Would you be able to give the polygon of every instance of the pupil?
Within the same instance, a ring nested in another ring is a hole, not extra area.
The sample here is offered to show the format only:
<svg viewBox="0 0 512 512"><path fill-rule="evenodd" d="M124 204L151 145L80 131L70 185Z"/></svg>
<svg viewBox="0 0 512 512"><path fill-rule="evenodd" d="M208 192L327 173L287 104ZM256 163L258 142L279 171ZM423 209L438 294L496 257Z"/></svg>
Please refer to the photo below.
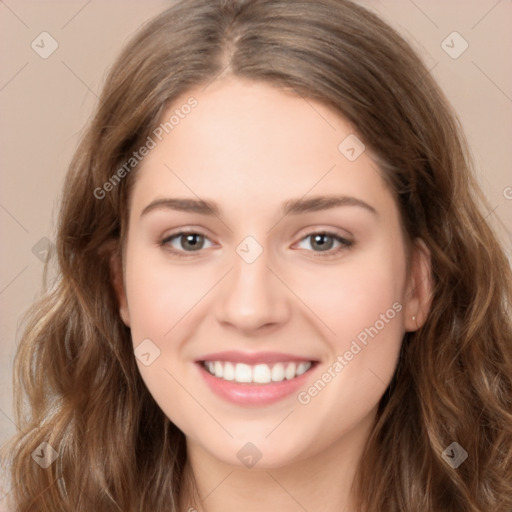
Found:
<svg viewBox="0 0 512 512"><path fill-rule="evenodd" d="M316 234L318 235L314 235L314 237L315 243L319 243L319 247L323 250L328 250L332 244L332 241L331 244L324 242L318 240L320 240L326 237L329 237L329 235L325 234Z"/></svg>
<svg viewBox="0 0 512 512"><path fill-rule="evenodd" d="M189 234L185 235L185 245L191 244L190 245L190 247L194 249L195 247L196 249L199 244L196 239L194 243L194 241L197 237L201 237L203 235L193 234ZM192 240L192 244L191 242Z"/></svg>

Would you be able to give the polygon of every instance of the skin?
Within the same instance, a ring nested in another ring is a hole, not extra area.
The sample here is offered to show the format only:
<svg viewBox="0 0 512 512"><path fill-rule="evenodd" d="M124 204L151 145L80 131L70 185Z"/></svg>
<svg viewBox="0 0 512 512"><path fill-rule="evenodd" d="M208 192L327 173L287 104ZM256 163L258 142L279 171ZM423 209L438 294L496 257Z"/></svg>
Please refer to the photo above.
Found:
<svg viewBox="0 0 512 512"><path fill-rule="evenodd" d="M133 189L123 261L113 263L114 283L119 299L121 318L131 329L134 348L147 338L159 348L161 354L148 367L137 361L143 380L163 411L186 435L188 454L186 474L194 478L201 498L194 501L188 484L182 496L181 510L197 509L212 512L271 510L348 511L351 506L350 485L374 421L378 403L393 375L404 333L421 327L428 312L431 286L428 252L423 244L414 245L409 273L406 267L406 249L397 206L367 150L351 163L337 148L354 129L343 118L321 104L295 96L273 86L228 77L204 88L195 88L176 100L163 119L193 95L199 103L144 159ZM236 405L216 396L199 377L194 360L202 355L224 350L285 352L321 361L309 374L307 389L344 353L359 333L376 322L396 302L403 308L307 405L300 404L295 394L267 407ZM363 207L350 205L296 215L281 215L281 204L288 199L337 194L358 198L377 210L375 214ZM219 217L162 208L140 215L148 203L167 197L213 200L222 208ZM205 235L200 252L191 250L182 237L161 246L162 239L188 228ZM328 237L331 256L327 258L309 234L325 230L355 242L348 248ZM255 238L264 252L250 265L235 250L248 234ZM239 450L251 441L263 455L256 465L249 469L236 457ZM171 253L172 247L190 257L180 258Z"/></svg>

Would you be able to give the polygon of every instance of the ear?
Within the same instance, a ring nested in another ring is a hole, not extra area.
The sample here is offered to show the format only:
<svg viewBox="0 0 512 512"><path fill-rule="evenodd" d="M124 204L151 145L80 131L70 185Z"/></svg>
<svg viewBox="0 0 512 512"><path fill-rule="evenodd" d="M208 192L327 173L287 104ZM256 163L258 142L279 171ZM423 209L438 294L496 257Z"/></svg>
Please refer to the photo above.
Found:
<svg viewBox="0 0 512 512"><path fill-rule="evenodd" d="M429 250L423 240L419 239L414 242L411 258L411 262L405 297L405 327L406 331L415 331L422 327L426 320L431 306L433 290L433 281L431 269L431 255Z"/></svg>
<svg viewBox="0 0 512 512"><path fill-rule="evenodd" d="M116 251L112 253L110 260L110 270L111 280L117 299L119 306L119 311L121 318L126 326L130 327L130 319L128 306L124 282L123 275L122 259L119 253Z"/></svg>

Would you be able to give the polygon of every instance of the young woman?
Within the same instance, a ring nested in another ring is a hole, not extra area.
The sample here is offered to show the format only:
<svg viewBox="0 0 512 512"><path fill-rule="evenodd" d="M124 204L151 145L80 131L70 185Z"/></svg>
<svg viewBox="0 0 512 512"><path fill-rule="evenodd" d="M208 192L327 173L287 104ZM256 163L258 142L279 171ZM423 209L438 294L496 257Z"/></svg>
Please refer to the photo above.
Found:
<svg viewBox="0 0 512 512"><path fill-rule="evenodd" d="M511 269L503 251L486 220L485 202L472 174L469 152L455 114L415 53L399 35L373 14L348 0L188 0L177 3L142 28L118 58L107 79L96 114L70 166L65 186L57 240L60 277L42 301L34 306L17 353L15 375L20 430L9 449L15 511L330 511L506 512L512 510L512 382Z"/></svg>

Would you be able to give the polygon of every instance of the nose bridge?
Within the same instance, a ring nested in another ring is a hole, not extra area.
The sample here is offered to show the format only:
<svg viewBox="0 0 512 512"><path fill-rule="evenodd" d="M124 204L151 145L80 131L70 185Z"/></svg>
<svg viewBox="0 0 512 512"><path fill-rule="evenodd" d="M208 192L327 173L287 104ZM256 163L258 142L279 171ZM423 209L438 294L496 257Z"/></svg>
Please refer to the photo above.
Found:
<svg viewBox="0 0 512 512"><path fill-rule="evenodd" d="M220 306L217 312L219 321L228 322L241 328L256 328L266 324L277 323L283 320L286 313L286 288L275 275L269 252L252 236L246 236L235 249L236 253L233 258L233 269L227 277L221 293Z"/></svg>

